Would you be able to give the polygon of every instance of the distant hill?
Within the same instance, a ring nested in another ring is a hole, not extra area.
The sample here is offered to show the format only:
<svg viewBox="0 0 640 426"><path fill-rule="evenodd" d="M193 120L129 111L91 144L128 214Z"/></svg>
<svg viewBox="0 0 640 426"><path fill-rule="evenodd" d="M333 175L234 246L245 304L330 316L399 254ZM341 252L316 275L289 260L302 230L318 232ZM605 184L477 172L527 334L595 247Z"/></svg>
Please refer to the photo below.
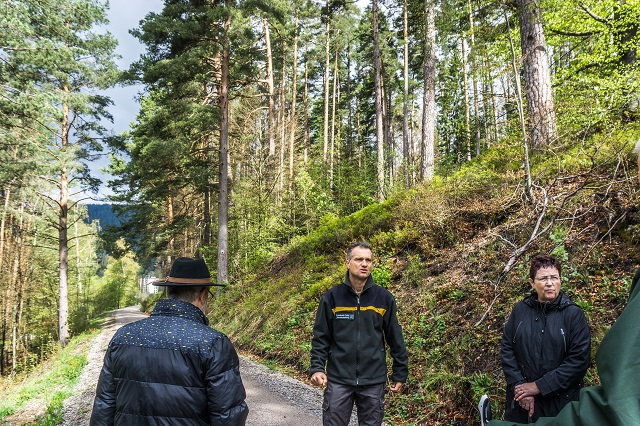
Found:
<svg viewBox="0 0 640 426"><path fill-rule="evenodd" d="M91 223L95 220L98 220L102 229L106 228L107 226L114 225L118 225L121 221L116 215L112 208L112 204L87 204L88 214L88 218L84 221L87 223Z"/></svg>

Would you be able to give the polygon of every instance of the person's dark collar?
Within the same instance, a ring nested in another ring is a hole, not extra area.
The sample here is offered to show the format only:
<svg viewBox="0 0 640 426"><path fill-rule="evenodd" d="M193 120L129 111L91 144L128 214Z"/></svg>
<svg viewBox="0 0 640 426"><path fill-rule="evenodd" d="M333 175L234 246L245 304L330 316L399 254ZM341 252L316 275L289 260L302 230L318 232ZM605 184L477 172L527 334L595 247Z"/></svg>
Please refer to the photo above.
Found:
<svg viewBox="0 0 640 426"><path fill-rule="evenodd" d="M151 315L154 316L175 316L180 317L208 325L209 321L205 314L196 306L188 302L177 299L167 298L169 299L162 299L158 301Z"/></svg>
<svg viewBox="0 0 640 426"><path fill-rule="evenodd" d="M538 300L538 295L534 289L529 296L525 298L525 302L529 305L533 307L542 307L546 310L553 309L560 309L564 307L573 303L564 293L565 292L560 291L557 297L552 301L547 302L543 302Z"/></svg>
<svg viewBox="0 0 640 426"><path fill-rule="evenodd" d="M363 291L374 285L374 282L371 273L368 277L362 290ZM345 280L344 284L348 286L351 290L355 292L355 291L349 277L349 271L347 271Z"/></svg>

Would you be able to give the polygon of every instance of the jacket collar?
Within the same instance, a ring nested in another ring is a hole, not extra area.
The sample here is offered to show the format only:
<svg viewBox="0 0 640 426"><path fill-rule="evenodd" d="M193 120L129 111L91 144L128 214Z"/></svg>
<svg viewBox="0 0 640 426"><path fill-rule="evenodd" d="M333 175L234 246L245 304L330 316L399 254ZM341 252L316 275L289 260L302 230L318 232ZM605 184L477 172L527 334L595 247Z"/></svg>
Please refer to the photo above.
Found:
<svg viewBox="0 0 640 426"><path fill-rule="evenodd" d="M370 274L363 288L362 292L375 285L371 274ZM345 285L355 292L349 278L349 273L347 270L344 283Z"/></svg>
<svg viewBox="0 0 640 426"><path fill-rule="evenodd" d="M162 299L157 302L150 316L159 316L182 317L189 320L207 325L209 324L208 318L205 315L200 309L193 304L176 299Z"/></svg>
<svg viewBox="0 0 640 426"><path fill-rule="evenodd" d="M539 302L537 299L537 293L534 291L526 298L524 300L525 303L533 308L542 309L546 311L555 310L560 310L566 307L574 304L564 292L560 291L558 297L554 301L550 302Z"/></svg>

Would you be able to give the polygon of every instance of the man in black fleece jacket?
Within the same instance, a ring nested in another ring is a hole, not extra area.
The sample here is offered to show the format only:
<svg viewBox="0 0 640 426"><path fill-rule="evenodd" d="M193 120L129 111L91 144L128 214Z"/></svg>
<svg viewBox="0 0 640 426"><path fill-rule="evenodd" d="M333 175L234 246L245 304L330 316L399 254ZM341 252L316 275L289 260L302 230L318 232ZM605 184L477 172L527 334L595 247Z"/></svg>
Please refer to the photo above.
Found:
<svg viewBox="0 0 640 426"><path fill-rule="evenodd" d="M311 353L311 382L317 385L325 386L323 408L323 425L328 426L347 426L355 402L360 426L378 426L382 424L384 412L384 393L387 380L386 346L389 347L393 363L389 390L399 392L408 375L408 358L401 329L396 316L397 306L390 292L374 283L371 276L372 258L372 248L367 242L355 242L348 247L346 260L347 270L345 282L329 290L321 299L315 321Z"/></svg>

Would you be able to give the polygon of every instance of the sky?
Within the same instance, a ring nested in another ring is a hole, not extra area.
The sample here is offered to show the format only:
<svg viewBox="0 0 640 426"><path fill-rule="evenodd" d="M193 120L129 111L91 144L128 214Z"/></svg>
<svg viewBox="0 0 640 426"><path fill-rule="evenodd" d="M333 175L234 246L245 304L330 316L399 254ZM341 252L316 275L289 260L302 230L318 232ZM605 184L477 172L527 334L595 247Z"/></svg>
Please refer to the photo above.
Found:
<svg viewBox="0 0 640 426"><path fill-rule="evenodd" d="M118 67L123 70L128 68L131 63L135 62L144 51L144 47L128 31L139 26L139 22L150 12L161 12L163 5L163 0L109 0L108 18L109 22L107 29L118 41L117 54L121 56L117 63ZM114 118L114 123L105 123L106 127L112 129L116 135L128 130L130 123L134 122L139 109L139 105L135 98L141 90L141 86L130 86L122 87L118 86L105 91L104 94L110 97L114 104L108 109ZM94 201L98 201L111 192L106 186L109 176L99 170L106 167L108 163L108 151L105 146L104 155L98 160L90 164L92 175L101 179L103 184L98 195L98 200L94 197Z"/></svg>

